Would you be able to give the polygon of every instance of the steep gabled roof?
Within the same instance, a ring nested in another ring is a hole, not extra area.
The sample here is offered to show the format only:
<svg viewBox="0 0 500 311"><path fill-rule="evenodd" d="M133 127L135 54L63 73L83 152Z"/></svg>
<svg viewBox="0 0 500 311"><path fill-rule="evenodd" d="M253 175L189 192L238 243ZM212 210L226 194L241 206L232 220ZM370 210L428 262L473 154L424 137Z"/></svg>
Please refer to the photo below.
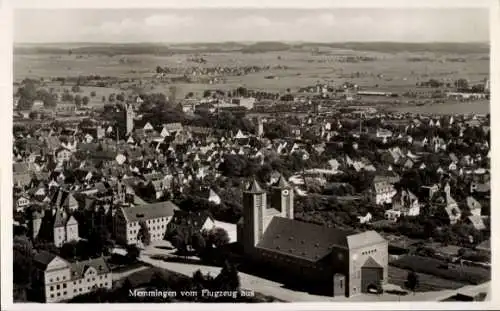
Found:
<svg viewBox="0 0 500 311"><path fill-rule="evenodd" d="M264 193L263 189L261 187L255 179L254 179L247 188L246 191L246 192L251 193Z"/></svg>

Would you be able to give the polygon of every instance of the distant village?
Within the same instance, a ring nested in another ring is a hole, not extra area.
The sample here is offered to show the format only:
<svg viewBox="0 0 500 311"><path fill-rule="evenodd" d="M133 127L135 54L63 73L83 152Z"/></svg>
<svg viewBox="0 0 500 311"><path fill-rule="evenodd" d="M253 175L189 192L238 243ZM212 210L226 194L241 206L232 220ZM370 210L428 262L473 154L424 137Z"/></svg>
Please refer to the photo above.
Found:
<svg viewBox="0 0 500 311"><path fill-rule="evenodd" d="M124 288L141 288L142 284L123 282L129 269L138 269L141 263L170 270L167 258L197 260L225 267L214 280L204 276L192 277L203 286L220 289L234 276L236 262L249 274L254 266L263 266L300 284L323 284L328 297L348 297L384 293L394 281L411 292L425 283L415 281L420 274L468 285L489 281L490 257L490 115L456 114L437 115L391 112L374 105L372 98L417 98L437 100L431 93L412 96L363 88L347 83L334 87L325 83L277 94L239 88L232 91L211 90L177 99L170 94L126 92L112 96L84 95L77 89L70 91L44 90L40 81L26 80L19 84L15 95L13 137L14 297L21 301L63 302L103 295ZM470 100L489 98L489 81L476 89L461 87L442 93L442 98ZM158 79L170 71L158 68ZM226 74L239 74L239 70L227 69Z"/></svg>

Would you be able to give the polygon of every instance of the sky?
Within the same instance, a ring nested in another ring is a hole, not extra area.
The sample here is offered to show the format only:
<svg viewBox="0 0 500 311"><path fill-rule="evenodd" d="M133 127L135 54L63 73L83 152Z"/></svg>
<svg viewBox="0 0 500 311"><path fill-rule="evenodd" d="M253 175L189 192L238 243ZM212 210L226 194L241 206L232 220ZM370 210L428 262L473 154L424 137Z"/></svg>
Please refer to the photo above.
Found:
<svg viewBox="0 0 500 311"><path fill-rule="evenodd" d="M14 43L77 42L108 42L112 43L143 42L161 42L166 43L189 42L256 41L298 41L321 42L370 41L428 42L489 42L489 14L487 8L385 8L287 9L280 8L270 9L240 8L202 8L197 9L15 9L14 14Z"/></svg>

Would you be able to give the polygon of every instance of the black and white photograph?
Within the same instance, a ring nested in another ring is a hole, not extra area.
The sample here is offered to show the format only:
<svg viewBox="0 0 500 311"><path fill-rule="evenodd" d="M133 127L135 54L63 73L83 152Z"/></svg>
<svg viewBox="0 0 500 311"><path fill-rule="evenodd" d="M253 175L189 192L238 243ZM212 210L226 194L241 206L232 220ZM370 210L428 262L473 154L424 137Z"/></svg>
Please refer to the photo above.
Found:
<svg viewBox="0 0 500 311"><path fill-rule="evenodd" d="M13 123L7 125L12 137L5 149L12 161L3 167L12 178L10 188L1 193L13 201L2 201L2 235L9 230L9 258L9 293L16 308L25 304L182 303L437 303L490 302L495 292L492 286L491 135L490 95L493 91L490 62L491 36L489 0L463 7L442 0L447 6L286 7L136 7L21 7L12 9L12 69L10 103L4 103Z"/></svg>

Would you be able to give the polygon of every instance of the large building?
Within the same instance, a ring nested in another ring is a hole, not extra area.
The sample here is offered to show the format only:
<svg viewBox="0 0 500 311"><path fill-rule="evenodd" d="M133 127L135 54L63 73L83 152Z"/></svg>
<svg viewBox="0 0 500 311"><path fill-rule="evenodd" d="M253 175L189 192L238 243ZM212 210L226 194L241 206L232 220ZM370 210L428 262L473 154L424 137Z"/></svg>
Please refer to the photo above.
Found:
<svg viewBox="0 0 500 311"><path fill-rule="evenodd" d="M170 201L162 202L131 207L124 207L118 208L114 217L113 232L117 243L124 245L138 244L142 243L140 234L141 222L145 223L149 231L151 240L152 242L164 239L167 228L167 226L178 207Z"/></svg>
<svg viewBox="0 0 500 311"><path fill-rule="evenodd" d="M368 231L360 233L346 231L331 227L318 225L294 220L294 198L293 190L282 176L271 188L271 200L269 208L267 202L267 194L256 181L252 182L243 195L243 216L238 225L238 242L242 245L245 256L256 262L279 271L295 280L307 284L326 284L333 296L351 296L361 293L379 289L381 285L387 282L388 276L388 242L375 231Z"/></svg>
<svg viewBox="0 0 500 311"><path fill-rule="evenodd" d="M45 251L41 251L35 255L34 260L35 269L33 283L40 292L43 301L49 303L69 300L78 295L85 294L100 288L112 289L112 280L111 271L102 257L78 262L69 262L54 254Z"/></svg>

